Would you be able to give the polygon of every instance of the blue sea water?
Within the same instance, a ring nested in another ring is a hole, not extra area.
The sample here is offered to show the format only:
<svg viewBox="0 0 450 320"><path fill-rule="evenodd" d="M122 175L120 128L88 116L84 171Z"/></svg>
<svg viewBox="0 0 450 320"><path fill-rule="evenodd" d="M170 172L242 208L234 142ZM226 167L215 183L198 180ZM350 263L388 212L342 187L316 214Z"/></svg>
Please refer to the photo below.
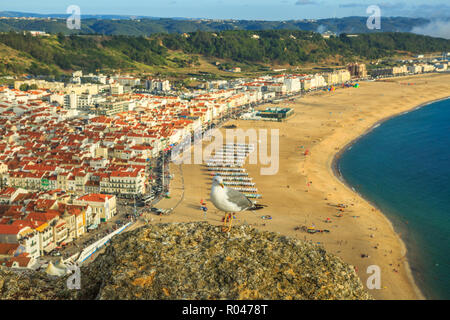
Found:
<svg viewBox="0 0 450 320"><path fill-rule="evenodd" d="M428 299L450 299L450 130L450 99L436 102L386 121L361 138L339 158L338 167L345 181L364 197L378 207L391 221L405 243L408 251L407 255L416 283Z"/></svg>

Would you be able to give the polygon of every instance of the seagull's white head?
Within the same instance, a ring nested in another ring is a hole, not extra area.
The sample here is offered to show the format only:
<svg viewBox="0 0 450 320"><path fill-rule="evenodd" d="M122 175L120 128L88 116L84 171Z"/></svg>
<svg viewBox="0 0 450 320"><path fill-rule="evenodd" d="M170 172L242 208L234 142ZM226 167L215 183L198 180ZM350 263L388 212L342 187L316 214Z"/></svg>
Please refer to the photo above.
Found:
<svg viewBox="0 0 450 320"><path fill-rule="evenodd" d="M218 175L216 175L215 177L214 175L213 181L213 185L220 185L223 189L224 187L224 185L222 177Z"/></svg>

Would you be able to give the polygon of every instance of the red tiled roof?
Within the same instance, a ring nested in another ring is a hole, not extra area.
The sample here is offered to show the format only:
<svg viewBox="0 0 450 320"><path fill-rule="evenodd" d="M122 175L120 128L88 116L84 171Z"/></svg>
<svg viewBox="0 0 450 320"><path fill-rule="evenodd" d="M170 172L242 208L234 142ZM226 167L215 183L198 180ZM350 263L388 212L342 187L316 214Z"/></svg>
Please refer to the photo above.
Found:
<svg viewBox="0 0 450 320"><path fill-rule="evenodd" d="M0 234L18 234L21 229L21 227L14 225L0 225Z"/></svg>
<svg viewBox="0 0 450 320"><path fill-rule="evenodd" d="M88 194L77 199L77 200L91 202L104 202L107 200L108 200L114 196L102 194Z"/></svg>
<svg viewBox="0 0 450 320"><path fill-rule="evenodd" d="M19 244L17 243L0 243L0 255L13 255L19 246Z"/></svg>
<svg viewBox="0 0 450 320"><path fill-rule="evenodd" d="M30 264L31 257L21 256L17 256L19 257L14 257L9 260L8 261L6 264L7 267L12 267L13 263L16 262L18 263L20 267L28 267L29 262Z"/></svg>

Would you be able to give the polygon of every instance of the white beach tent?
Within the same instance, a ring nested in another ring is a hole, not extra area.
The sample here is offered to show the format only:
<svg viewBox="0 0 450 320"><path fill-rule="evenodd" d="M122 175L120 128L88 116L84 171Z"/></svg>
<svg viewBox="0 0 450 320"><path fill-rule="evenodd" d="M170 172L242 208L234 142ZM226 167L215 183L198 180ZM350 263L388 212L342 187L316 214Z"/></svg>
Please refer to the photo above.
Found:
<svg viewBox="0 0 450 320"><path fill-rule="evenodd" d="M48 267L47 267L45 272L49 275L56 276L62 276L66 275L66 269L64 268L59 268L55 266L54 266L52 262L49 262Z"/></svg>

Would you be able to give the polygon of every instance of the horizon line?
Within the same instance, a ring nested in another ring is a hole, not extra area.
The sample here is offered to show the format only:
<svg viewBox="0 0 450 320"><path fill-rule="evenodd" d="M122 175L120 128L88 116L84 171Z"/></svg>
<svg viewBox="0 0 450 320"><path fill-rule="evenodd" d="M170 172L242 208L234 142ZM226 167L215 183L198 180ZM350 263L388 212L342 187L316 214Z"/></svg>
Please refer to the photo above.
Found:
<svg viewBox="0 0 450 320"><path fill-rule="evenodd" d="M219 18L197 17L190 17L168 16L151 16L128 14L100 13L93 14L91 13L82 13L80 16L81 19L90 19L88 18L83 18L83 16L88 16L92 17L99 16L112 16L121 17L133 20L136 19L174 19L183 20L181 19L190 20L220 20L224 21L228 20L243 21L263 21L276 22L291 21L314 20L340 19L349 18L367 18L367 16L361 15L353 15L337 17L336 16L332 17L332 16L325 18L311 18L289 19L277 19L273 20L267 19L254 19L248 18L244 19L238 18ZM12 13L21 14L25 17L36 18L48 18L61 19L61 17L50 17L53 16L69 16L72 14L66 13L49 13L29 12L17 11L1 10L0 14L5 13ZM430 18L418 16L410 16L395 15L391 16L385 16L382 18L400 18L419 19L423 19L430 20ZM434 18L435 19L449 19L450 15L446 17ZM25 16L27 15L39 15L43 17ZM11 18L17 18L15 17L8 17Z"/></svg>

